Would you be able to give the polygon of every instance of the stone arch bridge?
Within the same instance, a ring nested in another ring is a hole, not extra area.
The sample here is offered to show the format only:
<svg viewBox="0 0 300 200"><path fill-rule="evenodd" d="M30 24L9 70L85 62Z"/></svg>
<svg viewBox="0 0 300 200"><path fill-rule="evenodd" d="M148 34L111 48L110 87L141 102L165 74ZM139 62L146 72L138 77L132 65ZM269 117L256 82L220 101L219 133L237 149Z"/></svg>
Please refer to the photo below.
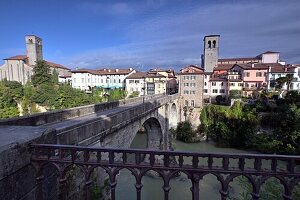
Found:
<svg viewBox="0 0 300 200"><path fill-rule="evenodd" d="M63 110L36 114L31 116L4 120L0 120L0 199L34 199L34 193L36 185L35 175L35 171L30 163L30 159L31 153L27 146L32 143L56 144L105 147L118 148L129 148L131 143L138 131L143 126L147 133L147 147L151 149L164 150L168 150L170 146L169 131L170 127L176 126L178 117L178 94L172 95L158 95L142 97L131 99L85 106ZM43 192L51 194L51 188Z"/></svg>

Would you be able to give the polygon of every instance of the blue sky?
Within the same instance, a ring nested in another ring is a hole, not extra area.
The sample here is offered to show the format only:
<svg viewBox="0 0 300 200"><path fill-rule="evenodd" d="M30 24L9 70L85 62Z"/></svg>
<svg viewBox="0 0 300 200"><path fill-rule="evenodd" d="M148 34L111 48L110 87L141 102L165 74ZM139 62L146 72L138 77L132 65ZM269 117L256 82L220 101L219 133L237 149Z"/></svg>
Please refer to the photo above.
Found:
<svg viewBox="0 0 300 200"><path fill-rule="evenodd" d="M35 34L43 38L44 59L66 65L71 68L132 67L142 70L155 67L165 67L178 69L188 64L200 64L200 56L203 50L203 36L207 34L220 34L220 58L255 56L262 52L269 50L281 52L281 59L291 63L300 63L300 0L253 0L249 1L239 0L216 1L196 0L165 0L111 1L49 0L0 0L0 59L19 54L25 54L24 34Z"/></svg>

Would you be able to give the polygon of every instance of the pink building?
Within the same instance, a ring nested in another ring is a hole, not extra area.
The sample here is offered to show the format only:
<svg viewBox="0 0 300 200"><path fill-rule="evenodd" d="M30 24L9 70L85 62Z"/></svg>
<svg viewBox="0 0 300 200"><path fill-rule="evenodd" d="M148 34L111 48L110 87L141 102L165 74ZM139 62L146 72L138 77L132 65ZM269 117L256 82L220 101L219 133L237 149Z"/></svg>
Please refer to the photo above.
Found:
<svg viewBox="0 0 300 200"><path fill-rule="evenodd" d="M268 68L269 68L268 64L258 63L251 63L247 64L236 64L232 67L232 71L235 71L239 73L244 84L243 87L243 96L247 97L252 95L253 91L259 91L266 88L267 84L267 78Z"/></svg>

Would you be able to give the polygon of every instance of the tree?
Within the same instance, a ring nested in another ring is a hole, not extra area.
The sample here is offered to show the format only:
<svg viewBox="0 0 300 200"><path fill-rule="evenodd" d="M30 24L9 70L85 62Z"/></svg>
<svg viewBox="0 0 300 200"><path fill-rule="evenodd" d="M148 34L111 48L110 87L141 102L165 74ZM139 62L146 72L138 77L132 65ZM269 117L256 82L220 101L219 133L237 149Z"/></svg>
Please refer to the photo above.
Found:
<svg viewBox="0 0 300 200"><path fill-rule="evenodd" d="M52 77L53 83L57 85L59 82L59 73L54 69L52 73Z"/></svg>
<svg viewBox="0 0 300 200"><path fill-rule="evenodd" d="M241 98L241 91L239 90L230 90L229 93L229 97L232 99L237 99Z"/></svg>
<svg viewBox="0 0 300 200"><path fill-rule="evenodd" d="M287 86L287 90L288 92L290 90L290 86L293 79L293 74L288 74L284 77L280 77L275 80L275 88L281 91L285 83Z"/></svg>
<svg viewBox="0 0 300 200"><path fill-rule="evenodd" d="M41 85L41 84L45 84L52 85L53 83L53 78L50 72L50 66L44 61L39 61L41 60L37 61L35 67L34 65L33 71L32 82L35 87Z"/></svg>
<svg viewBox="0 0 300 200"><path fill-rule="evenodd" d="M197 136L196 135L192 128L192 126L190 122L186 121L184 122L182 122L178 123L177 127L175 133L176 131L176 139L180 140L184 142L191 142L193 137Z"/></svg>

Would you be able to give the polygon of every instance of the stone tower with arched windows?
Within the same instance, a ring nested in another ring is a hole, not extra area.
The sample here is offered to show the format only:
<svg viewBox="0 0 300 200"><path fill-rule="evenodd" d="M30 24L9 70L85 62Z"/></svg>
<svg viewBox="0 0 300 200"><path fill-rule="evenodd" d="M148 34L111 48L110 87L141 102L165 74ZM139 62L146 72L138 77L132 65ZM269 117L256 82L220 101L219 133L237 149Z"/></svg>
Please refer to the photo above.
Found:
<svg viewBox="0 0 300 200"><path fill-rule="evenodd" d="M41 60L43 59L42 44L42 39L34 35L27 35L25 36L26 46L26 51L28 59L28 64L31 65L35 65L37 60Z"/></svg>
<svg viewBox="0 0 300 200"><path fill-rule="evenodd" d="M219 45L219 41L220 35L207 35L209 36L205 36L203 40L204 42L204 52L202 56L202 66L205 70L205 72L213 72L213 70L218 64Z"/></svg>

